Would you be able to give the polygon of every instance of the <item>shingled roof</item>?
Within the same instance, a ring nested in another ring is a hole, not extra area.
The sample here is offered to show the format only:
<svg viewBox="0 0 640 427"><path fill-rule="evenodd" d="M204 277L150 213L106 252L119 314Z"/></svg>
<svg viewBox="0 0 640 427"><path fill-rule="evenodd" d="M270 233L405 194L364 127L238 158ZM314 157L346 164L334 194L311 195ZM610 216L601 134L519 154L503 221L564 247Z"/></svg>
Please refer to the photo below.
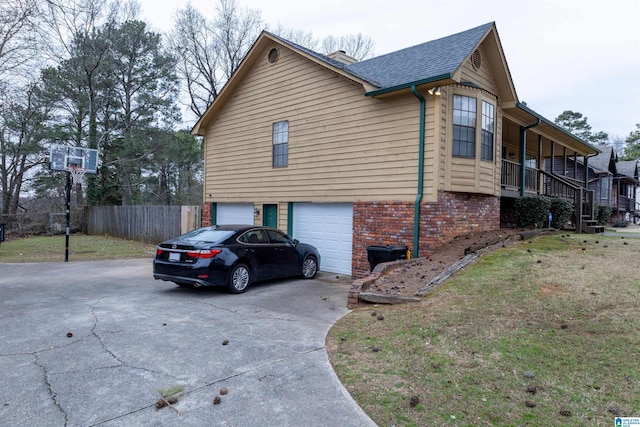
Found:
<svg viewBox="0 0 640 427"><path fill-rule="evenodd" d="M628 161L620 161L616 163L617 172L619 175L635 179L638 179L638 169L637 160L630 160Z"/></svg>
<svg viewBox="0 0 640 427"><path fill-rule="evenodd" d="M616 156L612 146L602 145L595 146L602 152L594 156L589 158L588 165L595 171L599 173L604 173L608 172L615 173L616 171Z"/></svg>
<svg viewBox="0 0 640 427"><path fill-rule="evenodd" d="M265 31L270 36L331 66L342 70L381 89L391 88L431 79L438 79L444 76L449 77L461 66L463 62L474 50L494 25L494 21L456 34L410 47L352 64L345 64L276 35Z"/></svg>
<svg viewBox="0 0 640 427"><path fill-rule="evenodd" d="M495 23L491 22L475 28L442 38L424 43L346 66L346 70L356 75L366 77L367 81L371 82L381 89L404 85L446 75L452 75L479 44Z"/></svg>

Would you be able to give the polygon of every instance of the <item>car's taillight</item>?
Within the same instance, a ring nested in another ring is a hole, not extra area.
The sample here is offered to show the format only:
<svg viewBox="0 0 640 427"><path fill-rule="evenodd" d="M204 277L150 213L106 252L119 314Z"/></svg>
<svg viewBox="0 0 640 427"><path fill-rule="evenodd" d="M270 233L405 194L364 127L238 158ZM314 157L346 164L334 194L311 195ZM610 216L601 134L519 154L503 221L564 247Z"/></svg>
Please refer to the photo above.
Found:
<svg viewBox="0 0 640 427"><path fill-rule="evenodd" d="M216 256L223 251L219 249L214 249L212 250L205 250L191 251L187 252L187 254L190 258L203 259L212 258Z"/></svg>
<svg viewBox="0 0 640 427"><path fill-rule="evenodd" d="M163 250L162 249L158 247L156 250L156 255L159 256L163 253Z"/></svg>

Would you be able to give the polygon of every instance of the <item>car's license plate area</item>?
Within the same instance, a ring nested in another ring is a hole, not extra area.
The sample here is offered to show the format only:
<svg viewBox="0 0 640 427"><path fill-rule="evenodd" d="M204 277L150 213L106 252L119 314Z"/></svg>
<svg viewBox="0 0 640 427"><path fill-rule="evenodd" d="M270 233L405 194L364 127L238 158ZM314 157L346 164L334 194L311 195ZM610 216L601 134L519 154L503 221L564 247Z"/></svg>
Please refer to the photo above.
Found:
<svg viewBox="0 0 640 427"><path fill-rule="evenodd" d="M169 255L169 261L175 262L179 262L180 260L180 253L178 252L170 252Z"/></svg>

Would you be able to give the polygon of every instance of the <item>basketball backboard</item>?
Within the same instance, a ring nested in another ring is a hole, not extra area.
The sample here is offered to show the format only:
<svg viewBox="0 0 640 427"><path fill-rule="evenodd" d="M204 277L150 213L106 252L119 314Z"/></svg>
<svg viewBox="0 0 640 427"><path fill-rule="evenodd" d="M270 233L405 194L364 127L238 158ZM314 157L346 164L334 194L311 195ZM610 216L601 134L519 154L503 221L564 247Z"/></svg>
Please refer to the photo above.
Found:
<svg viewBox="0 0 640 427"><path fill-rule="evenodd" d="M85 169L86 173L93 174L97 174L98 160L98 150L85 148L54 144L51 146L49 164L50 170L63 171L71 171L72 168L81 168Z"/></svg>

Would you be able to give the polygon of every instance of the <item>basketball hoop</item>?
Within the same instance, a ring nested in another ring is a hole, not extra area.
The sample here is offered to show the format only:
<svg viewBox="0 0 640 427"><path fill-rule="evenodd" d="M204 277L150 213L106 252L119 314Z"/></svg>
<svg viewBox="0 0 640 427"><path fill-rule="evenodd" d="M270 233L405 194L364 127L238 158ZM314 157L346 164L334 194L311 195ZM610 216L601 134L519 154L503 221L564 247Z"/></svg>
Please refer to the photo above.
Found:
<svg viewBox="0 0 640 427"><path fill-rule="evenodd" d="M78 166L72 166L68 168L71 175L73 183L75 184L79 184L83 183L84 177L86 173L86 169Z"/></svg>

